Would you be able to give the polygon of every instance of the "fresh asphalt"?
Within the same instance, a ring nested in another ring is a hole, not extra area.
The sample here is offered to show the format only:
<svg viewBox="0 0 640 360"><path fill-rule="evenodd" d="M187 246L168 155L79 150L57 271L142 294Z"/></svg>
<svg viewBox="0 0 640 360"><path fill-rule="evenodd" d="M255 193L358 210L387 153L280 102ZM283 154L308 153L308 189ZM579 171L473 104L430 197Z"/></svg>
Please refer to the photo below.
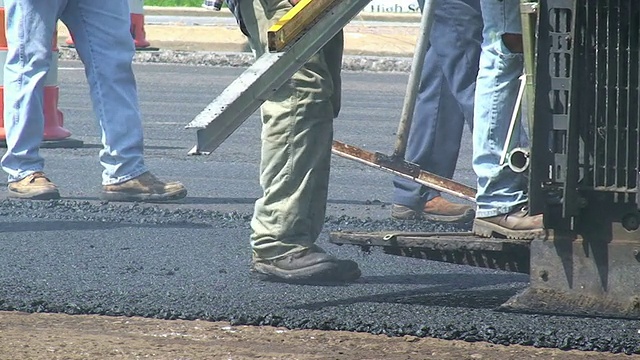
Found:
<svg viewBox="0 0 640 360"><path fill-rule="evenodd" d="M501 313L494 309L526 286L528 276L386 255L378 251L366 254L354 247L328 245L326 231L321 237L320 244L337 255L359 261L364 277L355 284L340 286L301 286L262 282L250 274L249 223L253 202L261 194L258 182L260 119L254 115L211 156L189 157L186 152L194 145L195 133L183 128L243 69L149 64L136 65L144 123L147 165L161 178L181 180L189 189L189 198L174 205L146 205L103 203L98 200L100 169L97 158L100 140L93 117L84 74L78 62L60 62L60 108L65 114L65 127L86 145L80 149L43 149L47 172L60 187L64 200L48 202L0 200L0 310L81 314L132 315L168 319L228 320L235 324L275 325L296 328L335 329L399 335L405 334L474 341L613 352L640 353L639 321ZM404 74L347 72L344 77L343 111L335 123L335 138L371 150L391 153L408 77ZM388 219L392 177L384 172L334 157L326 230L396 230L441 231L468 230L425 223L401 223ZM473 185L474 178L470 166L471 142L466 131L455 179Z"/></svg>

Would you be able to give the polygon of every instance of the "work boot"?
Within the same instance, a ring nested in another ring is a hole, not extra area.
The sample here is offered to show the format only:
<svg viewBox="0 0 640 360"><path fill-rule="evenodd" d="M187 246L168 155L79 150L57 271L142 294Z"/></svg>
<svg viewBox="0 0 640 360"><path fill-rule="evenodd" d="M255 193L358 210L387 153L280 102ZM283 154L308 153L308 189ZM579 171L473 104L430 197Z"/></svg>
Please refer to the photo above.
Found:
<svg viewBox="0 0 640 360"><path fill-rule="evenodd" d="M8 183L8 197L12 198L16 198L36 200L44 200L59 199L60 195L57 186L46 177L43 172L35 172L18 181Z"/></svg>
<svg viewBox="0 0 640 360"><path fill-rule="evenodd" d="M511 239L524 239L531 240L544 233L543 215L529 215L527 206L520 206L510 213L486 218L476 218L474 221L473 230L474 234L483 237L492 237L498 235Z"/></svg>
<svg viewBox="0 0 640 360"><path fill-rule="evenodd" d="M441 196L436 196L425 204L423 212L423 218L427 220L451 223L464 223L472 220L475 216L475 211L473 207L468 205L453 203L448 201Z"/></svg>
<svg viewBox="0 0 640 360"><path fill-rule="evenodd" d="M456 223L464 223L469 221L474 218L475 214L473 207L466 205L453 203L448 201L441 196L436 196L425 204L422 212L414 210L405 206L396 204L392 205L391 216L396 219L403 220L422 220L424 219L437 222Z"/></svg>
<svg viewBox="0 0 640 360"><path fill-rule="evenodd" d="M255 272L262 275L267 280L304 284L331 283L341 283L354 281L360 277L361 272L356 262L349 260L342 260L328 254L318 246L314 246L310 248L281 258L273 260L262 260L254 258L252 269Z"/></svg>
<svg viewBox="0 0 640 360"><path fill-rule="evenodd" d="M165 183L161 181L149 172L146 172L137 177L121 183L112 185L104 185L101 194L101 199L109 201L136 202L161 202L182 199L187 195L187 191L183 184L179 182L173 182Z"/></svg>
<svg viewBox="0 0 640 360"><path fill-rule="evenodd" d="M391 210L391 217L400 220L422 220L422 214L420 212L403 205L393 204Z"/></svg>

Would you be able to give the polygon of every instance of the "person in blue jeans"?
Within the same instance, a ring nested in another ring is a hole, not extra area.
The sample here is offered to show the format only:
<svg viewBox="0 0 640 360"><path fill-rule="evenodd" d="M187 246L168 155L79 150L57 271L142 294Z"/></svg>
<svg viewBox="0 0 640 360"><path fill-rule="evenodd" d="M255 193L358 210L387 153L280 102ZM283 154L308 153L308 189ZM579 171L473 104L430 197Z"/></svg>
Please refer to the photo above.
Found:
<svg viewBox="0 0 640 360"><path fill-rule="evenodd" d="M426 55L414 112L414 117L408 140L405 160L418 164L423 170L448 178L453 176L458 158L464 125L466 122L472 129L473 119L474 97L482 37L483 24L479 0L438 0L436 5L429 46ZM394 182L393 207L391 211L392 217L399 219L422 219L445 222L466 222L473 220L475 212L472 206L453 203L444 199L438 191L401 177L395 177ZM424 0L419 0L420 8L424 8Z"/></svg>
<svg viewBox="0 0 640 360"><path fill-rule="evenodd" d="M473 140L473 167L478 179L478 186L476 198L477 207L473 230L476 235L487 237L499 235L504 237L518 239L533 239L543 230L543 215L531 215L528 210L527 184L523 176L513 172L506 164L500 165L500 157L507 139L507 135L518 92L519 78L523 72L523 49L519 0L481 0L481 8L484 22L483 39L479 70L476 87ZM520 127L515 127L513 135L515 139L522 139Z"/></svg>
<svg viewBox="0 0 640 360"><path fill-rule="evenodd" d="M44 130L43 100L45 79L52 64L52 43L58 20L62 20L74 36L74 44L85 67L94 111L101 129L103 149L99 153L103 168L101 197L106 200L121 201L162 201L179 199L186 196L187 190L180 182L164 183L149 172L143 160L143 135L136 83L132 68L132 61L135 50L130 31L130 12L127 0L4 0L8 49L4 70L4 125L6 132L7 150L1 161L2 169L9 174L8 197L43 200L60 198L60 194L56 185L46 177L43 171L44 161L39 152Z"/></svg>

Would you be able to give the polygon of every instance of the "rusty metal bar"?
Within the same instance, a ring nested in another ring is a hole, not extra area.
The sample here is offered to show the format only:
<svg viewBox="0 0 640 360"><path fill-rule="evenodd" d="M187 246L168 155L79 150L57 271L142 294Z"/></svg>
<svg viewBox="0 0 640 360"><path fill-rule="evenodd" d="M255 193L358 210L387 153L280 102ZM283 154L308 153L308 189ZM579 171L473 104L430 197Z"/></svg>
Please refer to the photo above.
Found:
<svg viewBox="0 0 640 360"><path fill-rule="evenodd" d="M476 190L468 186L446 178L421 170L418 165L395 158L379 153L374 153L334 140L332 150L334 154L373 167L388 171L396 175L404 177L439 191L474 202L475 201Z"/></svg>

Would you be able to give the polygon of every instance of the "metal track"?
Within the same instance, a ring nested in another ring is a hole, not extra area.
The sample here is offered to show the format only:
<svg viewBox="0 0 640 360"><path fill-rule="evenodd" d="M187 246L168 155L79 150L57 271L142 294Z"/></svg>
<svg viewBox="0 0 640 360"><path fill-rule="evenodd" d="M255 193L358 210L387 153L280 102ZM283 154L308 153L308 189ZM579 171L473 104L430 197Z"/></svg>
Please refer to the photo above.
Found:
<svg viewBox="0 0 640 360"><path fill-rule="evenodd" d="M525 273L529 273L529 247L530 241L501 239L487 239L479 238L470 233L367 233L335 232L330 234L330 242L340 245L357 245L367 252L372 247L381 247L383 251L389 254L478 267Z"/></svg>

